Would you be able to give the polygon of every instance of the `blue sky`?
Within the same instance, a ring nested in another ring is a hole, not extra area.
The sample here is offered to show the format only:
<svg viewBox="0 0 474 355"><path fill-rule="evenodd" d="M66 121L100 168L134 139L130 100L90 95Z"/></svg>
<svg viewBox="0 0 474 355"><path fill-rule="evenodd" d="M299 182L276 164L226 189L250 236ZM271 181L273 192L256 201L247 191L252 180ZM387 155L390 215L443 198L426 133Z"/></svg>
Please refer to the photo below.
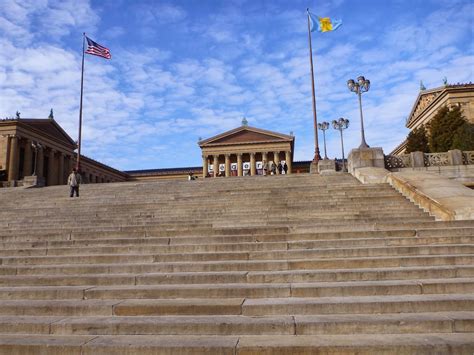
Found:
<svg viewBox="0 0 474 355"><path fill-rule="evenodd" d="M239 126L244 115L252 126L296 136L295 160L311 160L314 152L314 132L312 115L306 8L318 15L343 19L343 26L331 33L313 33L313 42L318 120L330 121L342 116L350 120L350 127L344 132L346 153L360 144L360 130L357 97L346 88L347 80L362 75L371 80L371 90L363 95L366 140L370 146L381 146L387 154L407 136L405 121L419 92L420 80L429 88L441 86L444 76L451 83L474 81L474 2L470 0L356 0L311 1L289 0L184 0L180 1L110 0L95 1L63 0L0 0L0 117L12 117L18 109L24 118L46 118L53 107L56 121L76 140L79 105L82 35L84 31L95 41L111 49L112 60L86 55L83 140L82 153L121 170L198 166L202 163L197 141ZM339 133L331 128L327 133L329 158L341 157Z"/></svg>

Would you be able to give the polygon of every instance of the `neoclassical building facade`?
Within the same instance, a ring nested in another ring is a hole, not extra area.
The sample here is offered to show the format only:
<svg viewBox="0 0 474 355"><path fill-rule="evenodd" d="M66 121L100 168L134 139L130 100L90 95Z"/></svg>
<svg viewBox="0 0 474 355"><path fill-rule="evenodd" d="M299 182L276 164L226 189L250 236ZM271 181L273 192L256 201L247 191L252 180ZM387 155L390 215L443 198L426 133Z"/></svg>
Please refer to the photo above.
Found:
<svg viewBox="0 0 474 355"><path fill-rule="evenodd" d="M210 176L242 176L249 175L251 176L261 174L263 162L278 164L279 163L286 163L288 169L288 173L292 173L293 154L295 137L291 135L287 135L279 133L248 126L244 123L242 126L198 142L202 155L203 167L202 171L203 177Z"/></svg>
<svg viewBox="0 0 474 355"><path fill-rule="evenodd" d="M77 159L75 151L77 145L71 138L59 125L52 116L46 119L27 119L21 118L0 120L0 180L3 185L12 186L22 185L25 177L34 176L43 181L48 186L65 184L69 173L75 165ZM81 170L85 181L89 183L97 183L125 181L128 176L124 173L86 157L81 156Z"/></svg>
<svg viewBox="0 0 474 355"><path fill-rule="evenodd" d="M464 116L469 122L474 123L474 84L469 83L465 84L460 84L446 85L428 90L424 88L421 89L408 116L406 123L406 127L413 130L430 122L441 107L446 106L448 107L459 106L462 110ZM391 155L398 155L405 153L406 141L404 141L393 150Z"/></svg>
<svg viewBox="0 0 474 355"><path fill-rule="evenodd" d="M167 179L187 179L189 174L206 177L225 176L250 176L262 174L262 167L264 160L269 164L287 163L287 174L309 172L309 161L293 162L293 154L296 137L248 126L244 121L242 126L207 139L198 141L204 162L202 166L126 171L120 171L85 156L81 155L81 172L84 183L100 183L130 181L149 181ZM45 119L34 119L20 118L0 120L0 187L12 186L28 186L28 179L33 178L37 181L44 181L44 185L49 186L66 184L68 175L77 162L76 143L51 116Z"/></svg>

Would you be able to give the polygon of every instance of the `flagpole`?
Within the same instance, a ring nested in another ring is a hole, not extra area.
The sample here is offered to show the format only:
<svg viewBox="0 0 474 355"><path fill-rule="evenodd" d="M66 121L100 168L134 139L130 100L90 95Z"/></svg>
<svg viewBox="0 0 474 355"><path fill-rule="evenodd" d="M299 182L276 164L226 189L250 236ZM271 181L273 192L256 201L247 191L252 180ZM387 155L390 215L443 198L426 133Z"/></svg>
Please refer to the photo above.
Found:
<svg viewBox="0 0 474 355"><path fill-rule="evenodd" d="M82 60L81 81L81 88L80 99L79 120L79 124L78 145L77 163L76 167L77 171L80 171L80 167L81 145L82 121L82 117L83 95L83 87L84 67L85 45L85 33L83 33L83 41L82 56Z"/></svg>
<svg viewBox="0 0 474 355"><path fill-rule="evenodd" d="M317 120L316 103L315 92L314 75L312 49L311 30L310 25L309 8L307 9L308 23L308 29L309 47L310 61L311 71L312 93L312 105L314 122L315 144L315 153L312 164L316 165L315 169L320 159L320 154L318 141Z"/></svg>

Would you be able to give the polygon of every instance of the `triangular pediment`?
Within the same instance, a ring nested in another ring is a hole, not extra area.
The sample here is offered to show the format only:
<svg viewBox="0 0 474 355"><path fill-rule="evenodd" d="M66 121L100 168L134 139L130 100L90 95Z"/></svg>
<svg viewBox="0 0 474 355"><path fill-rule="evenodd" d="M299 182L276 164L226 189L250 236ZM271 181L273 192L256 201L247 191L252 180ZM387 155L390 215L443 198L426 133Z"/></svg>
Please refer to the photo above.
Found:
<svg viewBox="0 0 474 355"><path fill-rule="evenodd" d="M54 119L21 119L20 123L30 128L41 132L53 138L62 142L67 145L71 145L74 146L75 144L74 140L64 131Z"/></svg>
<svg viewBox="0 0 474 355"><path fill-rule="evenodd" d="M242 126L202 141L198 144L202 147L213 145L221 145L244 144L254 143L277 142L292 142L295 137L274 132L246 126Z"/></svg>

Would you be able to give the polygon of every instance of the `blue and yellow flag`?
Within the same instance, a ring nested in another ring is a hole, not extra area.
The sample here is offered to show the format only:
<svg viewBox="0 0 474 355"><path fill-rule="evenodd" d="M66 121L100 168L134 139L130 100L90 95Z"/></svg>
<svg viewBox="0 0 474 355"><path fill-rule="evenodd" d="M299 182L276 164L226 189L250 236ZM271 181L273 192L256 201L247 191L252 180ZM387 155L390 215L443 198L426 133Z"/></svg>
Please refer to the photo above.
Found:
<svg viewBox="0 0 474 355"><path fill-rule="evenodd" d="M310 19L310 28L311 32L313 32L317 29L318 31L323 32L333 31L340 27L342 24L342 20L331 19L327 17L322 18L313 14L308 10L308 14Z"/></svg>

